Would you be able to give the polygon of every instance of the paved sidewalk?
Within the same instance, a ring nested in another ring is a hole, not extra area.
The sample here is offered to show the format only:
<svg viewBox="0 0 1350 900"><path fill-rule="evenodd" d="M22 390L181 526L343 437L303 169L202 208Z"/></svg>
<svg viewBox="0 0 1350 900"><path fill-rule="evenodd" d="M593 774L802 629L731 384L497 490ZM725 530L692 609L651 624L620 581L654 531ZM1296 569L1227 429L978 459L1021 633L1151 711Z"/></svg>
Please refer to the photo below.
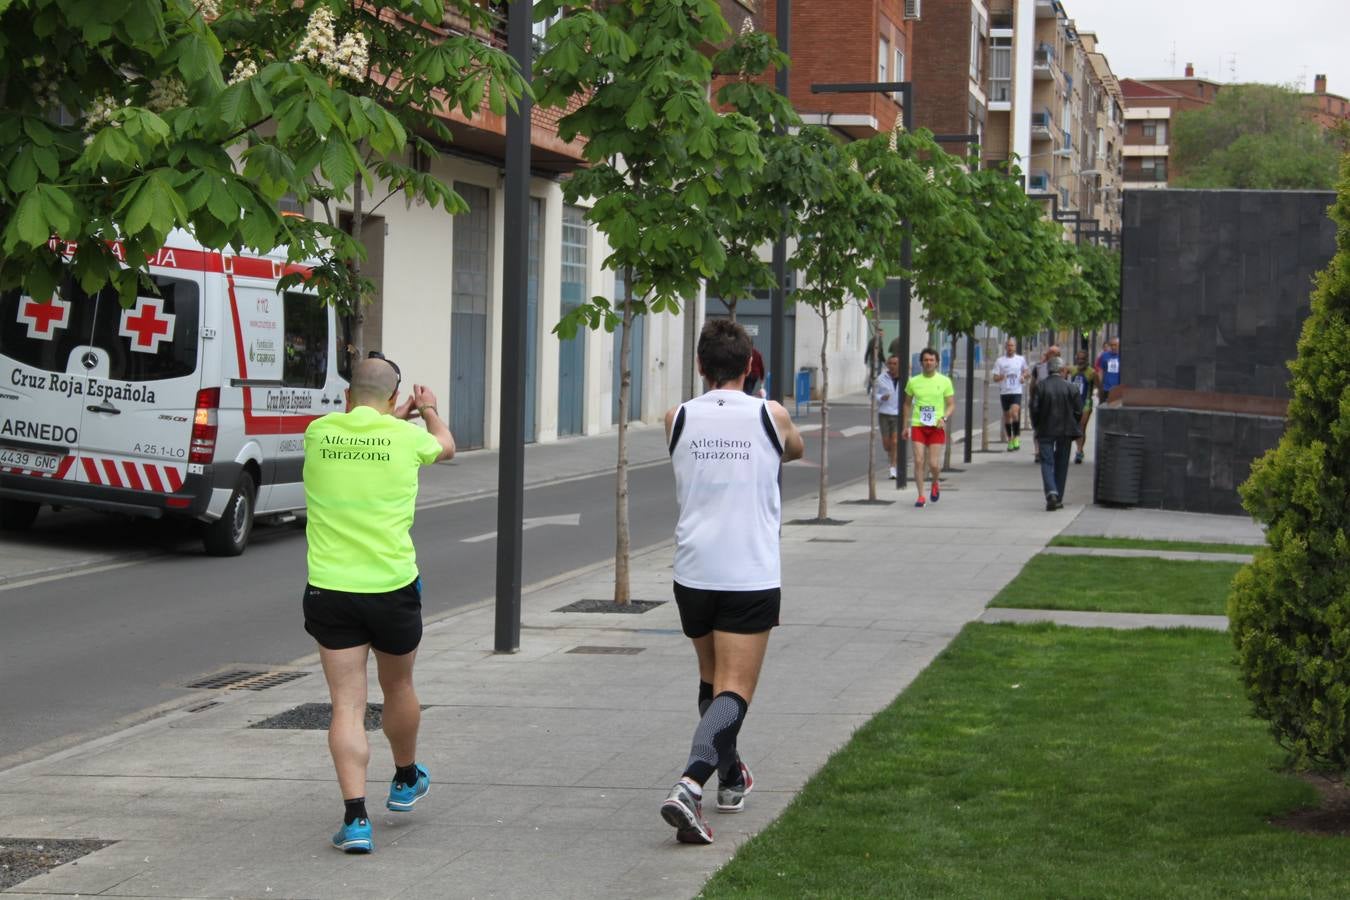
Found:
<svg viewBox="0 0 1350 900"><path fill-rule="evenodd" d="M890 505L845 504L864 496L861 484L836 489L830 511L843 525L784 527L784 611L740 744L758 782L743 814L709 816L717 838L713 847L679 846L656 810L685 761L696 716L697 670L672 602L643 615L567 614L554 611L577 599L609 596L609 566L559 580L525 596L520 653L492 654L493 610L485 606L456 612L429 625L417 667L424 712L421 757L434 779L431 795L411 814L396 816L378 809L392 769L382 737L374 735L370 795L379 851L371 857L346 857L326 845L342 811L322 731L259 730L248 726L299 704L327 699L314 659L299 660L306 676L262 692L204 693L200 712L180 711L0 774L0 819L5 837L105 839L118 843L11 889L14 893L155 898L691 897L749 836L763 829L852 732L895 698L967 623L986 615L985 605L1079 510L1043 511L1038 474L1023 455L985 454L945 481L941 503L915 510L906 491ZM633 590L640 599L669 600L671 552L665 545L633 559ZM815 515L814 497L787 504L784 521Z"/></svg>

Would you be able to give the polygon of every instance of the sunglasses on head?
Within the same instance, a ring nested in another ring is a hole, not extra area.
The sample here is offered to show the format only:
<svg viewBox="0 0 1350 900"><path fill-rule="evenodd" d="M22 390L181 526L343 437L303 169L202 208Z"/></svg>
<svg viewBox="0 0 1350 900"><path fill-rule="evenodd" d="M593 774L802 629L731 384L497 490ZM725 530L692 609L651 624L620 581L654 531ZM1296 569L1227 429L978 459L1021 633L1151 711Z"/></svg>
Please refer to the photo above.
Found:
<svg viewBox="0 0 1350 900"><path fill-rule="evenodd" d="M382 352L373 350L368 352L368 358L383 360L391 366L396 375L396 385L393 394L397 395L401 382L401 371L398 365L393 361L387 358Z"/></svg>

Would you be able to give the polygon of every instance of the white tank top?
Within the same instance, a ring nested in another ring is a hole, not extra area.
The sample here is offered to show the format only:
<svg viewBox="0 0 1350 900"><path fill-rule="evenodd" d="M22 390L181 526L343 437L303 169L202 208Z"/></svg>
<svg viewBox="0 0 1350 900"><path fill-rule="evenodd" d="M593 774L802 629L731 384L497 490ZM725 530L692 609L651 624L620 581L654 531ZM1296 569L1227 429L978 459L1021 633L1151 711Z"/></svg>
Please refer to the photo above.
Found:
<svg viewBox="0 0 1350 900"><path fill-rule="evenodd" d="M778 483L782 441L765 401L734 390L712 390L681 405L673 424L670 444L679 510L673 578L681 585L695 589L748 591L780 588L780 495Z"/></svg>

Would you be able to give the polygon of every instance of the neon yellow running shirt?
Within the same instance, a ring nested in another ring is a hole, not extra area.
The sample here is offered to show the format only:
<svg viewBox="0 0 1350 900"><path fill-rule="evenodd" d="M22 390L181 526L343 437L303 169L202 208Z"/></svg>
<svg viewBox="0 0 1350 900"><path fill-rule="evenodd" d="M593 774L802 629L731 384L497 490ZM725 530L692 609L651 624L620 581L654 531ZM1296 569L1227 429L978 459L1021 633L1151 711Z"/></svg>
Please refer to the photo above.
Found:
<svg viewBox="0 0 1350 900"><path fill-rule="evenodd" d="M939 372L931 376L920 375L911 377L906 384L905 393L913 399L912 407L911 426L922 426L937 427L939 418L945 415L945 399L954 395L954 387L951 379Z"/></svg>
<svg viewBox="0 0 1350 900"><path fill-rule="evenodd" d="M415 551L409 531L413 523L420 466L435 462L442 450L438 440L420 427L363 405L349 412L331 413L312 422L305 431L303 476L307 513L306 525L308 582L316 587L358 593L379 593L397 590L412 582L418 575Z"/></svg>

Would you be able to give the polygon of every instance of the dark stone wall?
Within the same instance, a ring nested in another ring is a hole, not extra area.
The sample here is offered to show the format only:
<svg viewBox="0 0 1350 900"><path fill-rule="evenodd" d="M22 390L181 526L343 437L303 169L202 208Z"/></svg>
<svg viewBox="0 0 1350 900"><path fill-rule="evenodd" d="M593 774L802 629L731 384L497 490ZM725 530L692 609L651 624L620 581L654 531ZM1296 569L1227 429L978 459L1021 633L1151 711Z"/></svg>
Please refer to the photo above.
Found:
<svg viewBox="0 0 1350 900"><path fill-rule="evenodd" d="M1129 191L1124 194L1121 334L1122 384L1143 388L1163 388L1287 398L1288 360L1293 359L1302 322L1307 315L1314 274L1324 268L1335 251L1335 226L1326 213L1336 196L1331 192L1206 190Z"/></svg>
<svg viewBox="0 0 1350 900"><path fill-rule="evenodd" d="M1249 475L1251 463L1277 444L1285 426L1281 418L1150 407L1106 407L1100 408L1096 415L1098 463L1105 446L1102 435L1109 431L1143 436L1146 446L1140 489L1140 506L1204 513L1245 515L1237 489Z"/></svg>

